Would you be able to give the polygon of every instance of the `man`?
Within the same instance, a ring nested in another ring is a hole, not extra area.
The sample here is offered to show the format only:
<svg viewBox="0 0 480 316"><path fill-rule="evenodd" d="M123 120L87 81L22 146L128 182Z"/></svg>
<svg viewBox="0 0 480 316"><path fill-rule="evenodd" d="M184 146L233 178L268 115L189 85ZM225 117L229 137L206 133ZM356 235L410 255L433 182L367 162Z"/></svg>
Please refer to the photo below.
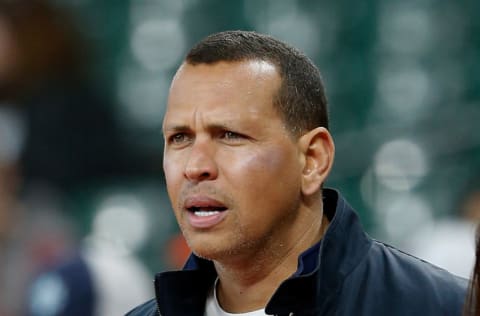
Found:
<svg viewBox="0 0 480 316"><path fill-rule="evenodd" d="M372 239L364 232L355 213L337 191L322 188L333 164L334 144L328 129L327 104L319 71L308 58L295 49L268 36L251 32L231 31L210 35L191 50L175 75L171 86L163 128L165 140L164 161L167 188L178 223L193 253L182 270L158 274L155 281L156 299L146 303L128 314L173 316L194 315L400 315L460 315L466 289L466 281L455 277L447 272Z"/></svg>

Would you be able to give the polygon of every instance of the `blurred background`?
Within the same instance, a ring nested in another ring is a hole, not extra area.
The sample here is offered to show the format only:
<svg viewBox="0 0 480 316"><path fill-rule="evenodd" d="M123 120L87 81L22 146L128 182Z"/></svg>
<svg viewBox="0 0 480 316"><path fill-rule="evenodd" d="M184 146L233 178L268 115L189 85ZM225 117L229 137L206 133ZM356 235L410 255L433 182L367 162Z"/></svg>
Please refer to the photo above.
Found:
<svg viewBox="0 0 480 316"><path fill-rule="evenodd" d="M162 169L162 144L161 125L170 80L190 46L212 32L234 29L254 30L270 34L303 50L316 64L323 75L330 104L331 130L336 143L336 162L327 186L338 188L358 211L367 230L372 236L412 252L460 275L469 276L473 257L474 224L480 217L480 133L477 129L480 118L480 2L475 0L330 1L322 0L248 0L240 1L200 0L0 0L0 316L35 315L82 315L117 315L153 295L151 281L153 273L167 268L180 267L188 251L175 223L165 190ZM125 287L138 294L125 300ZM80 304L89 310L75 310L70 305ZM72 297L86 300L72 303Z"/></svg>

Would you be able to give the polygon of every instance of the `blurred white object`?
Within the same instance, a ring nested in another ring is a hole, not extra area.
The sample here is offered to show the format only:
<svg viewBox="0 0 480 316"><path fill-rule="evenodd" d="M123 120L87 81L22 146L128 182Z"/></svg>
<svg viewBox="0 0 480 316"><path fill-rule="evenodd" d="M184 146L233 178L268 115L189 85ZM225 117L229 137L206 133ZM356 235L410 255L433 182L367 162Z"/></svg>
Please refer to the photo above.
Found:
<svg viewBox="0 0 480 316"><path fill-rule="evenodd" d="M111 253L103 252L103 248L87 247L82 254L89 268L97 289L99 298L95 310L95 315L101 316L122 315L142 303L153 297L153 279L146 268L141 263L138 258L130 254L126 255L115 256Z"/></svg>
<svg viewBox="0 0 480 316"><path fill-rule="evenodd" d="M138 305L153 297L152 276L136 255L136 251L144 244L149 234L149 220L148 213L142 202L133 195L123 194L115 194L107 197L100 205L93 221L91 234L87 237L82 254L89 268L100 298L96 307L95 315L101 316L122 315Z"/></svg>
<svg viewBox="0 0 480 316"><path fill-rule="evenodd" d="M99 206L93 221L92 232L87 238L90 242L94 242L97 248L102 247L104 252L111 252L116 255L133 253L142 247L149 236L150 231L149 222L149 214L142 202L133 195L125 194L115 194L105 198Z"/></svg>
<svg viewBox="0 0 480 316"><path fill-rule="evenodd" d="M473 270L475 259L475 237L476 227L475 223L469 221L458 219L446 219L434 223L431 227L427 226L410 240L410 253L462 277L469 278Z"/></svg>
<svg viewBox="0 0 480 316"><path fill-rule="evenodd" d="M407 191L413 189L424 177L428 173L429 168L425 153L421 146L409 139L397 139L384 143L377 152L375 158L374 172L381 183L390 189L397 191Z"/></svg>

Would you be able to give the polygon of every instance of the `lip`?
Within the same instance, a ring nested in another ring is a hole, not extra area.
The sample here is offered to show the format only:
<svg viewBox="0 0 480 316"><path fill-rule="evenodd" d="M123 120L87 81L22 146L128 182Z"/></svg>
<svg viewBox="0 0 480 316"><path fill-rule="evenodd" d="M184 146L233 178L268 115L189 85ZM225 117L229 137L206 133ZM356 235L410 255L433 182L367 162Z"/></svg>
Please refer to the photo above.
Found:
<svg viewBox="0 0 480 316"><path fill-rule="evenodd" d="M211 198L207 196L193 196L187 198L184 203L184 209L187 214L187 219L189 224L194 228L202 229L206 229L211 228L223 221L227 214L228 208L221 202L215 199ZM207 212L209 208L221 208L225 210L219 211L210 210L212 213L208 215L200 216L189 210L191 208L207 208Z"/></svg>
<svg viewBox="0 0 480 316"><path fill-rule="evenodd" d="M205 207L227 208L223 203L213 198L211 198L207 196L203 196L199 195L200 196L192 196L185 199L184 203L184 207L187 211L189 208L196 207L200 207L198 208Z"/></svg>

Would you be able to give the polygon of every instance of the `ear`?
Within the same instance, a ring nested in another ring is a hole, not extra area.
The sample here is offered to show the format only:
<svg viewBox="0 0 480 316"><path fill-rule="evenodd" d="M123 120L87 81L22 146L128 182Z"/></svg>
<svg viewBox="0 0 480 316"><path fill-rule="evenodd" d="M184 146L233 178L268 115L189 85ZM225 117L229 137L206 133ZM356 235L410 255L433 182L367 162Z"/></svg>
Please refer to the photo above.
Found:
<svg viewBox="0 0 480 316"><path fill-rule="evenodd" d="M333 163L335 150L333 140L327 129L323 127L318 127L299 137L299 145L304 159L303 160L304 163L302 173L302 193L305 195L310 195L320 190L332 167Z"/></svg>

